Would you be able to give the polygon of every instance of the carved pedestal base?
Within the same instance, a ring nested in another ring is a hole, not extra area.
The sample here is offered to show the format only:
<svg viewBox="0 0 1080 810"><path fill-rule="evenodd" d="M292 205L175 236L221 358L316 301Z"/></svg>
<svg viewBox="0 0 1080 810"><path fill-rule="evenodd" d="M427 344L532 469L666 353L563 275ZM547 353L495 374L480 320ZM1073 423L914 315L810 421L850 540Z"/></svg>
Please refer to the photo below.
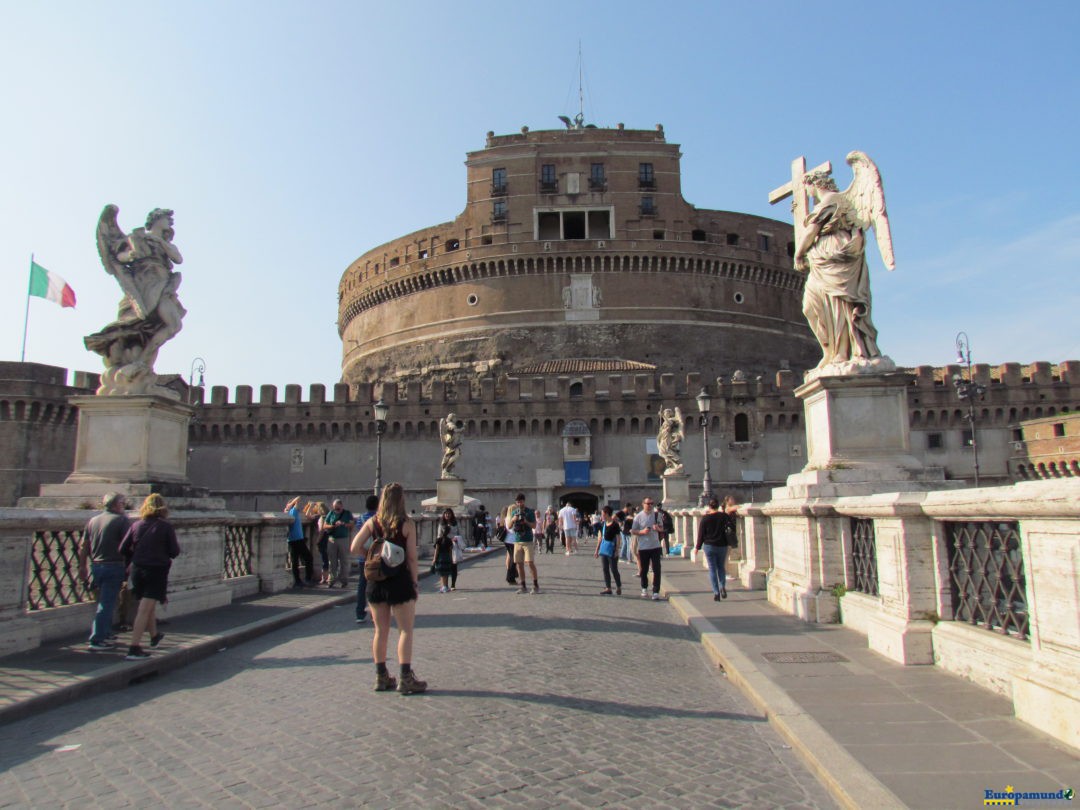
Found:
<svg viewBox="0 0 1080 810"><path fill-rule="evenodd" d="M464 507L464 493L465 479L455 478L451 479L437 479L436 484L436 507L440 509L452 508L456 511Z"/></svg>
<svg viewBox="0 0 1080 810"><path fill-rule="evenodd" d="M684 508L692 505L689 493L689 475L678 475L664 476L662 480L663 491L662 500L665 509Z"/></svg>

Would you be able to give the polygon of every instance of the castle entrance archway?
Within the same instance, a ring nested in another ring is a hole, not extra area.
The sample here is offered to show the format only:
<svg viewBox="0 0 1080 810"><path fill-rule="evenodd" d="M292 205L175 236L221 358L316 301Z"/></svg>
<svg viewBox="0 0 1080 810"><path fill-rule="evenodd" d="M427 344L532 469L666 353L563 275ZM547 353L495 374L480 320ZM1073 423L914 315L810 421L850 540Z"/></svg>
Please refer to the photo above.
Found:
<svg viewBox="0 0 1080 810"><path fill-rule="evenodd" d="M556 509L560 508L568 502L576 508L583 516L596 513L600 507L598 495L589 491L579 490L569 490L557 494L557 505Z"/></svg>

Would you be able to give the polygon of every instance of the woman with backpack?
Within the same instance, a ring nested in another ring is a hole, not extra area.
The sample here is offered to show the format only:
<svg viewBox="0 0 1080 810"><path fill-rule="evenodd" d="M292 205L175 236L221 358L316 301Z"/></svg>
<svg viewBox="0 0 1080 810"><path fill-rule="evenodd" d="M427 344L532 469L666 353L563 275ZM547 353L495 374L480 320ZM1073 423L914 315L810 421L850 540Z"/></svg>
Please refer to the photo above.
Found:
<svg viewBox="0 0 1080 810"><path fill-rule="evenodd" d="M416 526L406 513L403 486L393 482L384 488L375 516L366 521L351 542L352 555L365 557L366 597L373 616L375 630L372 642L372 650L377 672L375 691L396 690L404 695L426 691L427 683L418 679L411 666L416 603L419 592ZM398 627L399 633L397 649L400 668L400 681L390 675L386 663L391 614ZM388 565L387 558L393 561L394 554L384 554L385 543L391 543L404 550L403 559L395 566Z"/></svg>

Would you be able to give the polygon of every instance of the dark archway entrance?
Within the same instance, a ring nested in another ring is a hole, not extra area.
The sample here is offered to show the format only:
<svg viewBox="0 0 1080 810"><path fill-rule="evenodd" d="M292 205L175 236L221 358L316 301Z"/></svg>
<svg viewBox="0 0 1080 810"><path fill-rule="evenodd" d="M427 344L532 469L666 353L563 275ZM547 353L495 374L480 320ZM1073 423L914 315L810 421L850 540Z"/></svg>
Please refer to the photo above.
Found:
<svg viewBox="0 0 1080 810"><path fill-rule="evenodd" d="M557 508L560 508L568 502L574 506L583 515L595 514L599 509L599 499L597 495L588 492L578 491L559 494L558 499L558 504Z"/></svg>

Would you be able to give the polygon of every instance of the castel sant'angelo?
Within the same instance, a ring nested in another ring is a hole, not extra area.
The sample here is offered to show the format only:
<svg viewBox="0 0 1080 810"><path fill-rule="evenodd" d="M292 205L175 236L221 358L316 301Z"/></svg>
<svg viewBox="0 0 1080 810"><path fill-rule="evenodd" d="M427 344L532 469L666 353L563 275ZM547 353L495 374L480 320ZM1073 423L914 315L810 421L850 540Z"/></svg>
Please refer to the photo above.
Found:
<svg viewBox="0 0 1080 810"><path fill-rule="evenodd" d="M800 308L805 275L793 269L793 230L790 222L693 206L681 197L680 146L668 142L663 129L600 128L584 125L580 117L562 129L487 136L483 149L467 154L467 204L456 218L372 247L349 265L340 279L338 324L342 345L342 378L334 387L268 386L182 390L199 405L190 430L189 479L239 509L277 509L291 494L322 500L342 495L355 509L374 484L376 432L372 405L380 398L391 408L382 447L382 479L404 482L412 509L434 494L441 452L438 422L452 412L460 423L464 449L456 468L468 495L497 508L520 490L539 508L568 499L584 510L660 492L656 442L659 410L680 407L687 425L682 454L694 498L701 489L704 461L695 397L704 388L712 399L709 421L711 479L716 490L759 499L807 463L802 403L793 393L822 354ZM62 481L71 469L77 416L66 397L96 388L95 375L78 374L68 386L65 370L37 364L0 363L0 446L9 460L0 480L4 504L35 494L40 483ZM971 375L987 389L975 413L983 483L1003 483L1038 472L1020 422L1074 412L1080 397L1080 362L974 365ZM913 368L909 402L912 455L947 478L969 478L973 470L971 424L951 382L961 366Z"/></svg>

